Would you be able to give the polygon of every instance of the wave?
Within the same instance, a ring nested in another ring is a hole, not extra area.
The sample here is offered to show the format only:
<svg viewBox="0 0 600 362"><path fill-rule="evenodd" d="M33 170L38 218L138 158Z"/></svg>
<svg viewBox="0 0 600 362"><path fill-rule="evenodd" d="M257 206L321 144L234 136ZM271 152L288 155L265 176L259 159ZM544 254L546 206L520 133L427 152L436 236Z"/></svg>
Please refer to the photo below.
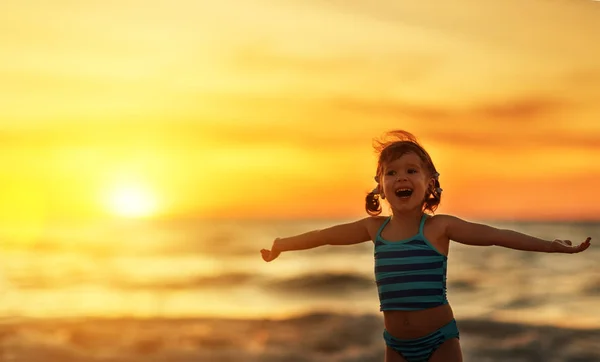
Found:
<svg viewBox="0 0 600 362"><path fill-rule="evenodd" d="M260 288L267 291L278 293L297 293L312 295L334 295L340 293L368 291L372 292L376 287L373 277L356 273L332 272L304 274L286 278L268 278L254 273L236 272L213 275L197 275L182 277L147 279L137 279L121 275L110 274L104 275L72 267L64 270L60 273L42 273L30 271L25 274L7 276L11 285L21 289L51 289L90 285L107 287L112 289L131 290L168 291L236 288L247 286ZM476 289L476 283L472 281L460 280L448 283L450 289L468 291Z"/></svg>
<svg viewBox="0 0 600 362"><path fill-rule="evenodd" d="M117 288L130 290L135 289L170 291L198 289L227 289L253 283L257 283L261 278L252 274L242 273L230 273L213 276L199 276L188 278L166 280L148 281L141 281L121 280L111 285Z"/></svg>
<svg viewBox="0 0 600 362"><path fill-rule="evenodd" d="M208 289L224 289L252 284L260 284L263 279L253 274L245 273L230 273L212 276L198 276L182 278L161 279L149 280L142 280L120 277L110 277L100 278L78 274L66 276L54 276L38 274L34 275L14 277L10 280L10 284L14 287L24 290L29 289L47 289L66 288L80 286L103 286L111 289L132 290L169 291Z"/></svg>
<svg viewBox="0 0 600 362"><path fill-rule="evenodd" d="M375 285L374 279L362 275L351 273L317 273L297 276L272 282L265 286L277 292L285 292L321 294L335 294L341 292L367 290L371 290Z"/></svg>
<svg viewBox="0 0 600 362"><path fill-rule="evenodd" d="M600 296L600 278L597 279L592 281L583 287L582 293L585 295L590 296L597 297L595 296Z"/></svg>

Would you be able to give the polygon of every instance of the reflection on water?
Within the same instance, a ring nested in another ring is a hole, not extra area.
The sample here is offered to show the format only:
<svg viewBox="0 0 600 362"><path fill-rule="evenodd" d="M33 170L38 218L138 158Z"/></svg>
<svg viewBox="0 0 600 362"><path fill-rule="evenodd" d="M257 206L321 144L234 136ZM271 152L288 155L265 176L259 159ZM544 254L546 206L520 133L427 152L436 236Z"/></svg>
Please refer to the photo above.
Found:
<svg viewBox="0 0 600 362"><path fill-rule="evenodd" d="M0 231L4 246L0 259L0 313L6 316L188 316L209 315L242 317L281 316L318 310L332 310L354 313L378 313L378 303L372 272L373 264L372 245L368 243L343 247L324 247L313 250L286 254L272 263L266 264L260 259L258 249L268 246L275 236L288 235L330 225L337 221L267 222L194 222L149 223L135 222L108 225L58 226L51 228L34 240L19 242L11 241L10 233ZM450 251L448 297L458 317L509 320L558 325L583 325L600 327L600 270L597 265L600 249L594 247L580 255L563 255L519 252L495 247L470 247L454 243ZM588 235L600 237L600 226L596 224L567 224L516 223L500 225L543 237L582 240Z"/></svg>

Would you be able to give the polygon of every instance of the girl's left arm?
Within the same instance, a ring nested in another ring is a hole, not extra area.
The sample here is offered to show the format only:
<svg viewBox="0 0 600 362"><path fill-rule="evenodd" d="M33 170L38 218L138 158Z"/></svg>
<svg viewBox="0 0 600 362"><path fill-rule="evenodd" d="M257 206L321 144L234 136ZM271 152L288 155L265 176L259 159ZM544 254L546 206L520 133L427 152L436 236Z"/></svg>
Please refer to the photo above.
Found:
<svg viewBox="0 0 600 362"><path fill-rule="evenodd" d="M572 245L572 242L568 240L557 240L551 241L538 238L521 233L512 230L500 229L485 225L466 221L459 218L447 215L438 215L443 216L445 232L448 238L457 242L469 245L482 246L490 246L495 245L517 250L541 252L556 253L577 253L586 250L590 245L591 238L589 237L579 245Z"/></svg>

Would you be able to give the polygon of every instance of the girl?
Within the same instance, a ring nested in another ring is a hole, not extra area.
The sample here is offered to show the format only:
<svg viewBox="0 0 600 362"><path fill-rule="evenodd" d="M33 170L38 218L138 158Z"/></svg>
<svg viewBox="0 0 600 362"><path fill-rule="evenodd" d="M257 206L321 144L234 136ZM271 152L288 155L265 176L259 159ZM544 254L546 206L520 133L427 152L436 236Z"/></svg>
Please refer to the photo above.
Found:
<svg viewBox="0 0 600 362"><path fill-rule="evenodd" d="M462 357L457 326L452 310L446 297L446 282L447 260L450 240L469 245L482 246L496 245L518 250L541 252L576 253L586 250L591 245L589 236L582 244L574 245L568 240L547 241L513 231L497 229L489 226L468 222L449 215L432 215L441 201L439 175L429 155L412 134L404 131L395 131L388 134L391 140L378 142L376 146L379 156L375 179L378 185L366 198L366 211L371 216L358 221L286 238L276 238L270 250L261 250L262 257L267 263L277 258L281 252L308 249L324 245L350 245L370 240L374 241L375 276L385 328L383 334L386 345L385 362L461 362ZM380 199L386 199L393 214L389 217L377 216L381 213Z"/></svg>

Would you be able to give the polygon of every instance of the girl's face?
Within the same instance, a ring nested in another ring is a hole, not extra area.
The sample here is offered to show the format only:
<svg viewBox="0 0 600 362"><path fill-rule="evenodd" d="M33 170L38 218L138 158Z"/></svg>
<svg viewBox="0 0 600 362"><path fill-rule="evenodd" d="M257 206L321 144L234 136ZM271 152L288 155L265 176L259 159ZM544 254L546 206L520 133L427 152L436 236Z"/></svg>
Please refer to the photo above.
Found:
<svg viewBox="0 0 600 362"><path fill-rule="evenodd" d="M380 183L381 191L395 212L410 211L417 209L421 210L428 190L429 188L433 187L434 181L428 171L424 166L421 158L412 152L408 152L397 159L384 165Z"/></svg>

